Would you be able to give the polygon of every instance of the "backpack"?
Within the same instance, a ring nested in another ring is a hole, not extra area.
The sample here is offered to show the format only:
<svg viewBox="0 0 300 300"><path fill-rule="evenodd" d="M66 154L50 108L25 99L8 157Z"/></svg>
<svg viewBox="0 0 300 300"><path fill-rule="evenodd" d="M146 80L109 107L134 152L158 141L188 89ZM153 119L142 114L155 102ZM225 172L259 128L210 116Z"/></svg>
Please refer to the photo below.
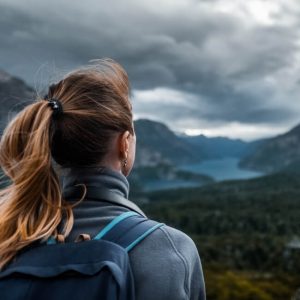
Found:
<svg viewBox="0 0 300 300"><path fill-rule="evenodd" d="M29 247L20 251L13 261L0 273L0 300L53 300L100 299L105 300L126 299L135 300L134 280L129 260L128 252L147 236L164 224L148 219L132 210L121 214L115 218L107 225L91 240L78 242L57 243L52 238L45 243L35 243Z"/></svg>

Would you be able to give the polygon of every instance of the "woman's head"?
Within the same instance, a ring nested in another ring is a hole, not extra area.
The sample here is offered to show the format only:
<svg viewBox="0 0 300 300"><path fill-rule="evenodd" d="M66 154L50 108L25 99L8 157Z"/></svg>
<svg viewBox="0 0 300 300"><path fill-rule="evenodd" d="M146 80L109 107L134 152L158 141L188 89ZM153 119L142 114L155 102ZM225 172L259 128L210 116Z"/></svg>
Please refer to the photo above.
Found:
<svg viewBox="0 0 300 300"><path fill-rule="evenodd" d="M93 65L69 73L60 81L50 86L46 99L42 98L27 106L8 124L1 139L0 150L0 163L3 170L11 179L12 184L5 189L1 191L0 222L0 267L6 263L21 249L35 240L45 239L53 234L57 235L57 227L64 215L68 218L62 233L68 236L73 224L73 216L71 206L63 200L59 180L52 164L52 159L63 167L82 166L98 166L105 165L128 175L133 165L135 154L135 136L132 117L132 108L129 98L130 91L128 78L124 69L117 63L110 59L96 60ZM63 113L56 115L47 100L56 99L61 104Z"/></svg>
<svg viewBox="0 0 300 300"><path fill-rule="evenodd" d="M120 138L120 134L125 134L129 140L134 134L132 114L132 108L129 98L129 83L127 75L123 68L118 64L110 60L100 60L96 65L75 71L69 74L62 80L58 83L51 86L47 95L49 99L54 98L59 99L63 108L63 114L52 122L50 129L52 135L51 152L55 161L62 166L83 165L93 166L102 164L115 148L115 140ZM124 149L123 153L119 153L120 159L125 159L127 149ZM126 170L125 175L130 172Z"/></svg>

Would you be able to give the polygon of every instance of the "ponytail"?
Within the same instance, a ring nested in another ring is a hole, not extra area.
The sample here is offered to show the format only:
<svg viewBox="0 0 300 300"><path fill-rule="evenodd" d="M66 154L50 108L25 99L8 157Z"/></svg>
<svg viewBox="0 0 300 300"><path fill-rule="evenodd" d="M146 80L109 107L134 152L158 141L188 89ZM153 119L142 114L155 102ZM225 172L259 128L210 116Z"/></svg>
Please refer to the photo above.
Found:
<svg viewBox="0 0 300 300"><path fill-rule="evenodd" d="M73 225L73 219L72 206L63 201L59 179L53 167L51 160L51 143L53 135L53 126L52 111L47 104L47 101L40 100L30 105L17 114L6 128L0 142L0 165L5 174L9 177L11 182L9 186L0 191L0 269L4 267L17 253L20 250L35 241L41 240L45 240L52 235L57 236L57 228L61 221L64 214L67 220L63 229L64 236L68 235Z"/></svg>
<svg viewBox="0 0 300 300"><path fill-rule="evenodd" d="M130 86L126 71L117 63L110 59L96 60L94 65L73 71L60 81L49 87L48 96L52 109L48 105L48 101L40 100L26 107L8 124L0 141L0 165L6 175L10 178L11 184L0 191L0 268L4 267L19 251L33 242L47 240L51 235L59 239L68 236L74 224L72 208L85 198L86 188L83 196L74 204L67 203L63 198L58 176L53 168L52 159L63 168L75 165L90 166L99 166L110 149L112 137L127 130L134 134L132 115L132 107L129 97ZM57 116L62 113L61 118Z"/></svg>

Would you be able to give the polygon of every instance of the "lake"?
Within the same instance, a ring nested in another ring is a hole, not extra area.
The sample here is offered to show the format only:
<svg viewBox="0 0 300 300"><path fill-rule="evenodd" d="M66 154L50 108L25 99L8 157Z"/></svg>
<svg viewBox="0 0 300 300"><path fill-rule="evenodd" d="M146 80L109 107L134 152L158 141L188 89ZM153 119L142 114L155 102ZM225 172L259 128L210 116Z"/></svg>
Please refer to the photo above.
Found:
<svg viewBox="0 0 300 300"><path fill-rule="evenodd" d="M194 173L208 175L214 178L215 181L218 181L234 179L248 179L256 177L263 176L264 174L260 172L256 172L238 168L239 158L226 157L228 158L209 160L198 163L182 165L176 167L181 170L188 171ZM158 180L154 180L148 181L144 183L144 191L153 191L178 188L193 187L201 186L202 184L198 182L194 181L180 180L177 179L173 180L162 179Z"/></svg>
<svg viewBox="0 0 300 300"><path fill-rule="evenodd" d="M202 185L198 182L189 181L179 180L153 180L151 181L147 181L144 185L144 191L154 191L170 189L180 188L193 187L197 187Z"/></svg>
<svg viewBox="0 0 300 300"><path fill-rule="evenodd" d="M242 169L238 168L239 158L228 157L227 158L219 159L207 160L199 163L182 165L178 167L179 169L199 174L204 174L208 175L212 177L217 181L232 179L248 179L261 176L265 174L261 172L257 172L249 170Z"/></svg>

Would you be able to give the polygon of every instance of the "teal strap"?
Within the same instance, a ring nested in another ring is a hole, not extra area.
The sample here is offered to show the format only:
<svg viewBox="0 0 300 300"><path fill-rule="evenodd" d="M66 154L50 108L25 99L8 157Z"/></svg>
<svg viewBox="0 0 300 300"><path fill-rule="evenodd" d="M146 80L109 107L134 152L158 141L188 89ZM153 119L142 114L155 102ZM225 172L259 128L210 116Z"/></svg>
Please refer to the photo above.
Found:
<svg viewBox="0 0 300 300"><path fill-rule="evenodd" d="M129 245L126 248L127 252L128 252L135 246L150 234L158 228L166 224L163 223L159 223L157 224L151 228L149 229L143 234L134 241Z"/></svg>
<svg viewBox="0 0 300 300"><path fill-rule="evenodd" d="M138 213L131 211L129 212L127 212L123 213L117 217L115 218L99 232L93 239L94 240L98 240L100 239L106 234L116 225L123 220L132 216L140 215Z"/></svg>
<svg viewBox="0 0 300 300"><path fill-rule="evenodd" d="M138 213L131 211L129 212L127 212L123 213L115 218L100 231L93 239L94 240L98 240L100 239L106 234L116 225L123 220L132 216L140 215ZM57 243L55 238L52 236L46 241L47 245L57 244L55 243Z"/></svg>
<svg viewBox="0 0 300 300"><path fill-rule="evenodd" d="M46 243L48 244L46 245L56 244L56 239L52 236L50 237L49 238Z"/></svg>

